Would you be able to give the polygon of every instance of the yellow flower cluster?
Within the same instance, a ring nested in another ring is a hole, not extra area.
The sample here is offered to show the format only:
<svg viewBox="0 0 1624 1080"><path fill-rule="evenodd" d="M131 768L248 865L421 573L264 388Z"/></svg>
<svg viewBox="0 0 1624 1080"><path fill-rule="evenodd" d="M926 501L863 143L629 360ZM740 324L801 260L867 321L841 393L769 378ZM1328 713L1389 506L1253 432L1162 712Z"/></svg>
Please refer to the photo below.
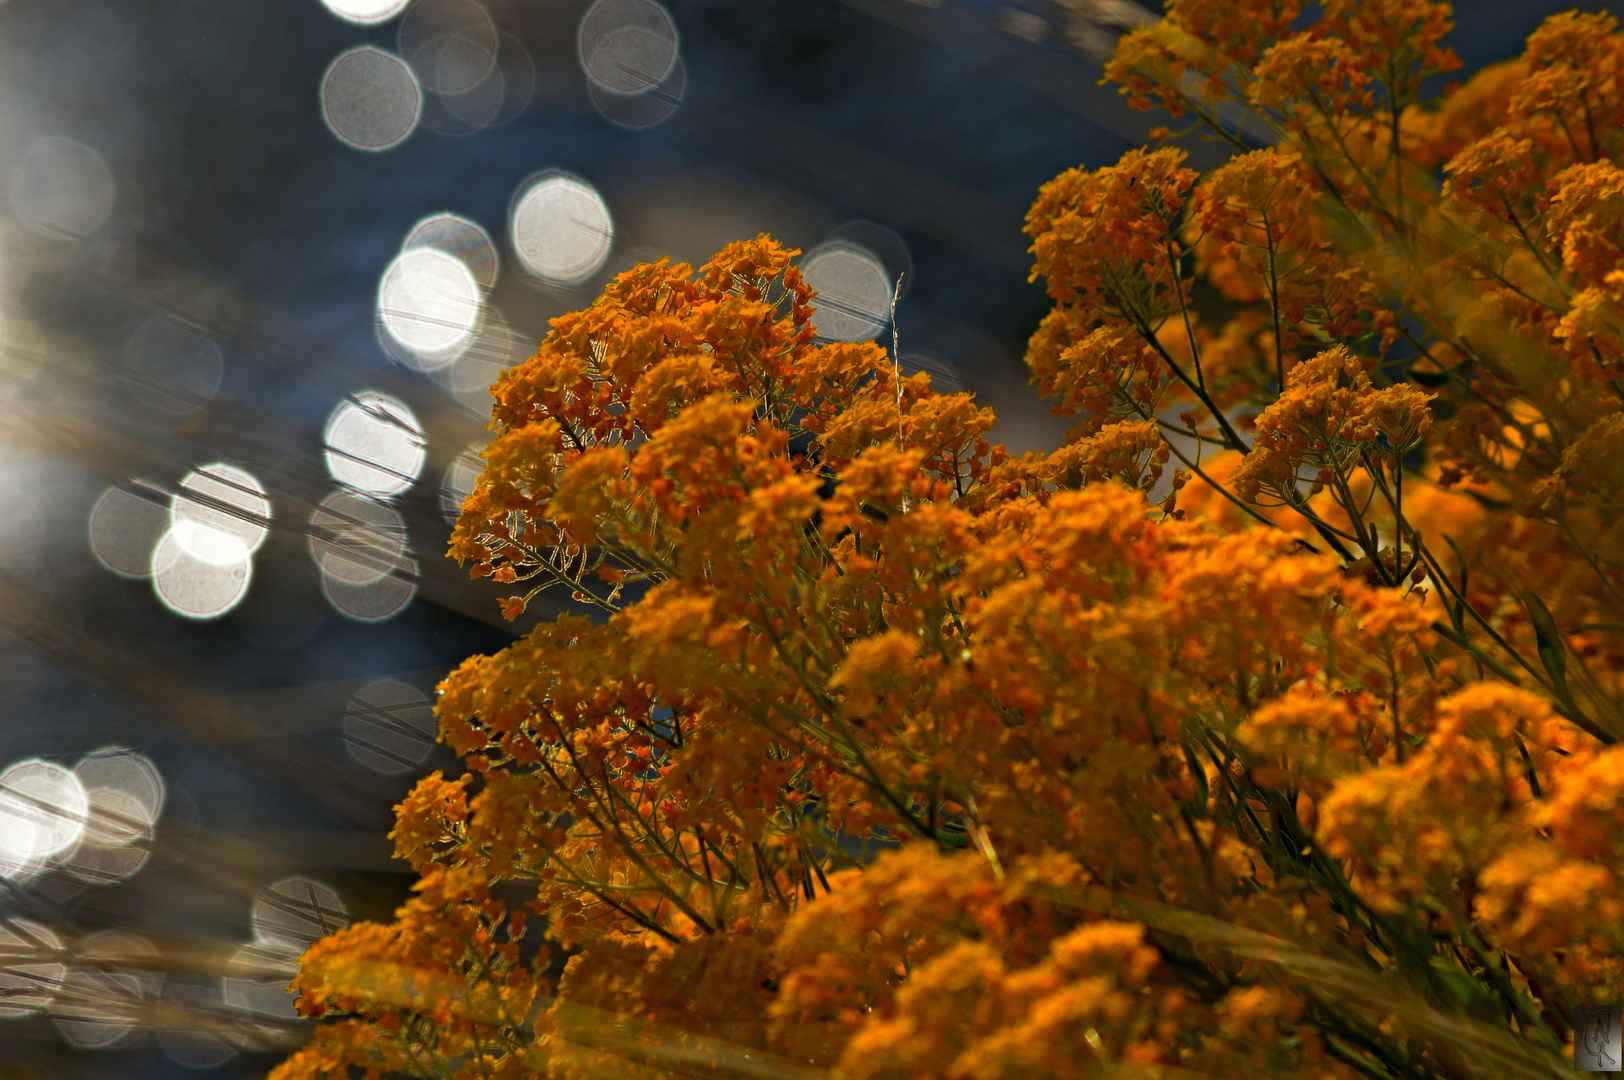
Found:
<svg viewBox="0 0 1624 1080"><path fill-rule="evenodd" d="M496 383L492 442L450 553L516 590L509 617L548 587L598 611L545 621L501 652L467 660L439 688L440 734L468 768L427 778L400 804L393 841L420 881L392 924L359 924L311 946L295 985L320 1034L274 1074L281 1080L402 1072L427 1077L846 1077L947 1080L1130 1075L1419 1079L1551 1075L1572 1045L1571 1005L1624 997L1624 505L1624 347L1624 183L1608 157L1620 114L1620 40L1609 17L1571 14L1546 22L1519 63L1489 71L1436 104L1419 98L1426 77L1453 69L1447 6L1415 0L1331 0L1319 6L1172 0L1164 23L1126 36L1110 71L1134 100L1160 102L1243 144L1225 118L1241 108L1280 139L1198 178L1177 148L1131 152L1115 167L1070 171L1044 187L1027 221L1037 267L1057 305L1030 341L1032 380L1080 422L1058 449L1014 458L985 439L993 417L967 394L939 395L872 343L818 343L813 295L786 250L766 237L728 247L703 267L645 264L621 276ZM1197 284L1221 292L1234 314L1203 326Z"/></svg>
<svg viewBox="0 0 1624 1080"><path fill-rule="evenodd" d="M1432 418L1427 405L1434 397L1407 383L1375 390L1363 364L1339 345L1293 367L1287 374L1287 388L1255 421L1256 438L1251 451L1231 478L1235 491L1254 504L1264 492L1288 506L1300 500L1297 488L1303 469L1313 470L1313 494L1332 484L1345 484L1361 455L1379 437L1393 454L1400 455L1414 447L1430 430Z"/></svg>

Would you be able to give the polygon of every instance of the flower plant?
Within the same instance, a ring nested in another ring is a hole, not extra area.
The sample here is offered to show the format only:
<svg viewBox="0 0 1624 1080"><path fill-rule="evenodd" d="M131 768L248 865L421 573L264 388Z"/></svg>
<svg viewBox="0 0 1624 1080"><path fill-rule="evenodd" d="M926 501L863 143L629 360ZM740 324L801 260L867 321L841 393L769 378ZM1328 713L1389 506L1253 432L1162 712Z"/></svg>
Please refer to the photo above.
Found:
<svg viewBox="0 0 1624 1080"><path fill-rule="evenodd" d="M424 779L400 806L392 840L419 880L393 924L358 923L311 946L294 985L315 1037L273 1074L279 1080L335 1076L921 1078L1136 1076L1447 1078L1559 1076L1568 1072L1574 1007L1624 995L1624 202L1624 43L1610 15L1568 13L1545 21L1520 58L1425 97L1460 62L1446 45L1450 7L1420 0L1169 1L1165 20L1125 35L1106 71L1138 108L1160 107L1190 126L1099 170L1073 169L1042 188L1026 223L1053 306L1027 351L1034 382L1076 425L1054 451L1013 458L987 440L993 413L901 369L880 344L820 341L814 298L787 250L766 237L731 245L698 270L662 261L627 271L498 381L484 471L453 533L450 554L512 589L509 619L550 588L595 614L552 618L498 654L469 659L439 687L440 734L468 769ZM1228 162L1200 176L1171 141L1201 136L1229 144Z"/></svg>

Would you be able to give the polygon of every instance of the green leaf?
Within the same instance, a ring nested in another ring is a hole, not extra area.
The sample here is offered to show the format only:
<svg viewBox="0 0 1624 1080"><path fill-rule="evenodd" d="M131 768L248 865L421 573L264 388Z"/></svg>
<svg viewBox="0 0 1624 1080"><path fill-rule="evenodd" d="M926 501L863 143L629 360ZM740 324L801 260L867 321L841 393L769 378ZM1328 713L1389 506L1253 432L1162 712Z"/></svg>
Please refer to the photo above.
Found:
<svg viewBox="0 0 1624 1080"><path fill-rule="evenodd" d="M1519 593L1530 616L1536 632L1538 654L1558 694L1565 703L1571 700L1566 681L1566 646L1550 612L1541 599L1530 590L1524 589Z"/></svg>
<svg viewBox="0 0 1624 1080"><path fill-rule="evenodd" d="M1436 619L1432 624L1432 629L1464 651L1512 685L1521 686L1522 682L1516 675L1465 637L1463 633L1459 633Z"/></svg>
<svg viewBox="0 0 1624 1080"><path fill-rule="evenodd" d="M1456 1004L1469 1013L1484 1019L1499 1019L1495 1000L1483 982L1449 961L1434 957L1429 963L1435 984Z"/></svg>
<svg viewBox="0 0 1624 1080"><path fill-rule="evenodd" d="M1465 598L1467 591L1468 577L1467 562L1454 538L1446 534L1443 537L1455 554L1459 568L1459 598L1454 606L1450 609L1451 619L1457 632L1464 633Z"/></svg>
<svg viewBox="0 0 1624 1080"><path fill-rule="evenodd" d="M1205 770L1189 738L1181 739L1181 746L1196 787L1192 809L1205 815L1210 793Z"/></svg>

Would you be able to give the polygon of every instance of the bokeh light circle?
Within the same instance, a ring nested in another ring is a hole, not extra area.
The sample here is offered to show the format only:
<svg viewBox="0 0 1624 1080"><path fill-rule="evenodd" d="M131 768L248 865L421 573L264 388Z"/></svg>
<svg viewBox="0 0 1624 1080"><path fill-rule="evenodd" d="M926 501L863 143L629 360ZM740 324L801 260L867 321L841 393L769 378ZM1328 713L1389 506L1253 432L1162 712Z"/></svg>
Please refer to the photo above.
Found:
<svg viewBox="0 0 1624 1080"><path fill-rule="evenodd" d="M479 324L483 293L472 271L461 259L433 247L422 246L406 249L393 261L382 277L377 300L378 318L385 333L417 359L414 366L433 368L451 362L472 337Z"/></svg>
<svg viewBox="0 0 1624 1080"><path fill-rule="evenodd" d="M398 57L369 45L346 51L331 64L323 78L320 93L322 113L330 129L342 142L366 151L383 151L400 144L411 135L421 116L423 101L422 89L409 66Z"/></svg>
<svg viewBox="0 0 1624 1080"><path fill-rule="evenodd" d="M106 884L132 877L142 869L148 860L154 832L151 822L144 822L144 806L131 792L110 788L98 788L87 792L89 803L87 824L80 844L62 864L63 870L76 879L91 884Z"/></svg>
<svg viewBox="0 0 1624 1080"><path fill-rule="evenodd" d="M328 574L323 575L321 584L323 593L334 610L345 617L355 621L368 623L385 621L395 617L405 610L417 593L415 562L410 562L399 574L392 573L372 581L358 584L347 582Z"/></svg>
<svg viewBox="0 0 1624 1080"><path fill-rule="evenodd" d="M447 521L454 523L460 518L463 505L476 486L485 464L482 455L485 444L475 443L466 448L447 468L442 479L441 502L442 512Z"/></svg>
<svg viewBox="0 0 1624 1080"><path fill-rule="evenodd" d="M403 252L421 248L429 248L454 257L463 263L481 287L487 290L494 286L499 268L498 252L488 232L472 221L454 214L442 213L422 219L413 228L402 245Z"/></svg>
<svg viewBox="0 0 1624 1080"><path fill-rule="evenodd" d="M324 576L351 585L366 585L402 571L409 565L407 528L403 517L393 508L377 500L349 491L340 491L328 496L318 504L311 517L310 542L312 555Z"/></svg>
<svg viewBox="0 0 1624 1080"><path fill-rule="evenodd" d="M245 470L223 463L214 463L190 473L183 479L171 504L171 527L176 542L192 557L214 565L237 566L261 546L268 533L271 505L260 482Z"/></svg>
<svg viewBox="0 0 1624 1080"><path fill-rule="evenodd" d="M64 981L67 970L66 965L52 955L62 950L61 940L49 928L27 919L13 919L0 924L0 956L6 957L0 964L0 1019L13 1019L29 1015L49 1005Z"/></svg>
<svg viewBox="0 0 1624 1080"><path fill-rule="evenodd" d="M436 134L456 138L469 136L482 131L492 125L503 111L506 98L506 79L500 67L493 66L483 81L469 91L454 95L430 94L425 100L421 126Z"/></svg>
<svg viewBox="0 0 1624 1080"><path fill-rule="evenodd" d="M150 942L140 936L117 930L96 932L82 938L73 946L74 965L62 980L58 1003L51 1009L53 1022L65 1040L78 1049L110 1049L125 1042L136 1033L146 1009L146 1003L157 994L161 979L156 972L135 966L158 959L158 952Z"/></svg>
<svg viewBox="0 0 1624 1080"><path fill-rule="evenodd" d="M632 130L643 130L654 127L675 115L680 107L687 89L687 69L679 57L668 75L661 81L636 94L623 94L604 89L594 82L589 82L588 89L591 102L601 116L615 125Z"/></svg>
<svg viewBox="0 0 1624 1080"><path fill-rule="evenodd" d="M400 493L412 485L422 469L427 452L422 429L412 411L399 400L368 390L342 402L330 415L325 431L326 461L330 474L340 483L371 495L388 496Z"/></svg>
<svg viewBox="0 0 1624 1080"><path fill-rule="evenodd" d="M536 65L524 43L513 34L503 31L494 76L500 78L502 83L501 108L484 126L488 128L505 124L522 114L530 104L535 92L538 79ZM459 104L463 100L476 97L477 91L457 98L446 99L448 105L461 115L463 111Z"/></svg>
<svg viewBox="0 0 1624 1080"><path fill-rule="evenodd" d="M205 620L224 615L239 603L247 591L252 575L251 557L244 549L237 562L224 564L200 558L190 552L172 528L160 539L153 552L152 573L155 591L160 600L171 612L190 619Z"/></svg>
<svg viewBox="0 0 1624 1080"><path fill-rule="evenodd" d="M339 895L330 887L305 877L296 876L281 880L258 893L253 901L250 918L256 941L269 945L279 945L296 952L301 952L314 941L348 925L347 909Z"/></svg>
<svg viewBox="0 0 1624 1080"><path fill-rule="evenodd" d="M341 726L348 752L358 763L379 774L396 775L408 772L422 764L433 748L437 726L428 696L398 680L386 679L370 683L357 692L346 706Z"/></svg>
<svg viewBox="0 0 1624 1080"><path fill-rule="evenodd" d="M597 0L582 17L577 36L578 58L584 73L593 85L608 92L629 95L644 93L667 79L678 59L679 43L676 27L665 7L651 0Z"/></svg>
<svg viewBox="0 0 1624 1080"><path fill-rule="evenodd" d="M820 246L802 259L800 268L806 281L818 294L813 300L817 333L825 339L841 341L871 340L887 324L894 285L887 278L885 265L871 252L855 245L837 242Z"/></svg>
<svg viewBox="0 0 1624 1080"><path fill-rule="evenodd" d="M884 269L885 278L891 288L898 290L897 300L905 298L912 286L915 272L912 254L906 242L895 230L869 220L857 219L838 226L824 238L823 244L842 244L860 249L878 260Z"/></svg>
<svg viewBox="0 0 1624 1080"><path fill-rule="evenodd" d="M104 568L123 577L138 579L151 575L153 549L170 524L170 498L155 489L137 484L130 488L110 487L93 503L88 522L88 533L93 554Z"/></svg>
<svg viewBox="0 0 1624 1080"><path fill-rule="evenodd" d="M127 796L139 810L138 823L150 827L158 821L167 797L167 789L161 774L149 757L131 749L109 747L89 753L75 765L74 772L93 800L97 791L117 791Z"/></svg>
<svg viewBox="0 0 1624 1080"><path fill-rule="evenodd" d="M496 65L501 38L488 12L473 0L417 0L401 23L398 36L401 55L412 68L422 85L437 94L449 97L468 93L486 81Z"/></svg>
<svg viewBox="0 0 1624 1080"><path fill-rule="evenodd" d="M426 93L420 125L431 132L450 137L465 137L507 123L522 113L531 102L537 83L536 67L525 45L511 33L497 31L494 61L478 84L454 93L432 92ZM490 39L481 32L471 40L468 35L459 35L436 50L419 50L415 53L402 52L424 82L451 86L465 81L454 74L459 66L472 73L490 46Z"/></svg>
<svg viewBox="0 0 1624 1080"><path fill-rule="evenodd" d="M25 877L52 858L72 850L84 833L89 806L86 790L73 772L53 763L34 759L15 764L0 774L0 877Z"/></svg>
<svg viewBox="0 0 1624 1080"><path fill-rule="evenodd" d="M564 285L579 284L594 275L608 258L614 235L613 223L603 198L591 185L574 176L552 171L529 182L517 197L509 226L514 250L526 270L547 282Z"/></svg>
<svg viewBox="0 0 1624 1080"><path fill-rule="evenodd" d="M174 415L183 415L194 411L215 397L222 382L224 366L222 353L218 345L208 338L163 319L152 319L141 325L126 342L123 355L123 377L137 398L159 410Z"/></svg>
<svg viewBox="0 0 1624 1080"><path fill-rule="evenodd" d="M362 25L373 25L387 21L400 13L411 0L322 0L323 5L335 16L349 22Z"/></svg>
<svg viewBox="0 0 1624 1080"><path fill-rule="evenodd" d="M34 140L18 159L11 172L10 203L18 218L34 230L53 237L83 238L97 231L111 214L117 190L111 171L98 151L70 139L50 136Z"/></svg>
<svg viewBox="0 0 1624 1080"><path fill-rule="evenodd" d="M487 306L479 330L474 339L453 363L435 371L434 376L466 409L483 420L490 420L494 402L490 389L502 373L533 355L537 346L534 342L514 331L497 309Z"/></svg>
<svg viewBox="0 0 1624 1080"><path fill-rule="evenodd" d="M222 996L227 1006L254 1015L285 1020L295 1019L298 1015L295 1007L296 995L288 986L298 971L298 952L287 943L273 941L252 943L239 949L231 956L231 967L240 969L240 973L225 976L222 980Z"/></svg>

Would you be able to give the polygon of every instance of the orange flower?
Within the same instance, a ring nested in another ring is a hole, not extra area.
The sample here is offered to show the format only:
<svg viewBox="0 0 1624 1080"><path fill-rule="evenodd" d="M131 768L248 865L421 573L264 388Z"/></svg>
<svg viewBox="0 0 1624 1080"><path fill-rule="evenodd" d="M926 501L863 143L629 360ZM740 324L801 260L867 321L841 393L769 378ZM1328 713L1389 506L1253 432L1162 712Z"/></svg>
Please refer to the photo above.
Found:
<svg viewBox="0 0 1624 1080"><path fill-rule="evenodd" d="M510 619L548 587L599 611L544 620L502 651L464 663L441 684L436 713L468 775L423 780L401 804L393 840L419 882L390 924L359 923L312 946L300 969L301 1010L332 1019L282 1077L413 1070L498 1077L830 1070L838 1075L979 1080L1107 1074L1132 1063L1226 1076L1465 1075L1485 1053L1552 1055L1568 999L1611 1000L1624 991L1619 872L1624 830L1624 580L1614 556L1624 535L1619 311L1624 311L1624 179L1604 153L1619 140L1619 39L1607 17L1563 15L1544 24L1521 61L1478 77L1432 112L1415 99L1422 79L1451 67L1448 7L1419 0L1330 0L1319 8L1172 0L1165 23L1126 35L1108 72L1130 95L1218 125L1220 103L1254 102L1285 131L1199 180L1179 150L1140 151L1044 185L1026 225L1055 307L1028 342L1033 382L1079 422L1058 448L1013 456L988 442L995 418L968 394L938 395L873 343L817 344L813 296L786 250L765 236L726 248L698 271L661 261L625 272L497 382L486 465L453 535L452 553L518 594L501 602ZM523 914L572 957L555 985ZM1437 1002L1458 1002L1470 1025L1434 1023Z"/></svg>
<svg viewBox="0 0 1624 1080"><path fill-rule="evenodd" d="M1167 291L1180 287L1178 224L1196 174L1182 165L1186 152L1168 148L1151 152L1130 150L1118 164L1090 173L1076 168L1045 184L1027 217L1026 232L1033 237L1036 266L1031 277L1046 276L1051 296L1060 301L1080 304L1120 319L1159 323Z"/></svg>

